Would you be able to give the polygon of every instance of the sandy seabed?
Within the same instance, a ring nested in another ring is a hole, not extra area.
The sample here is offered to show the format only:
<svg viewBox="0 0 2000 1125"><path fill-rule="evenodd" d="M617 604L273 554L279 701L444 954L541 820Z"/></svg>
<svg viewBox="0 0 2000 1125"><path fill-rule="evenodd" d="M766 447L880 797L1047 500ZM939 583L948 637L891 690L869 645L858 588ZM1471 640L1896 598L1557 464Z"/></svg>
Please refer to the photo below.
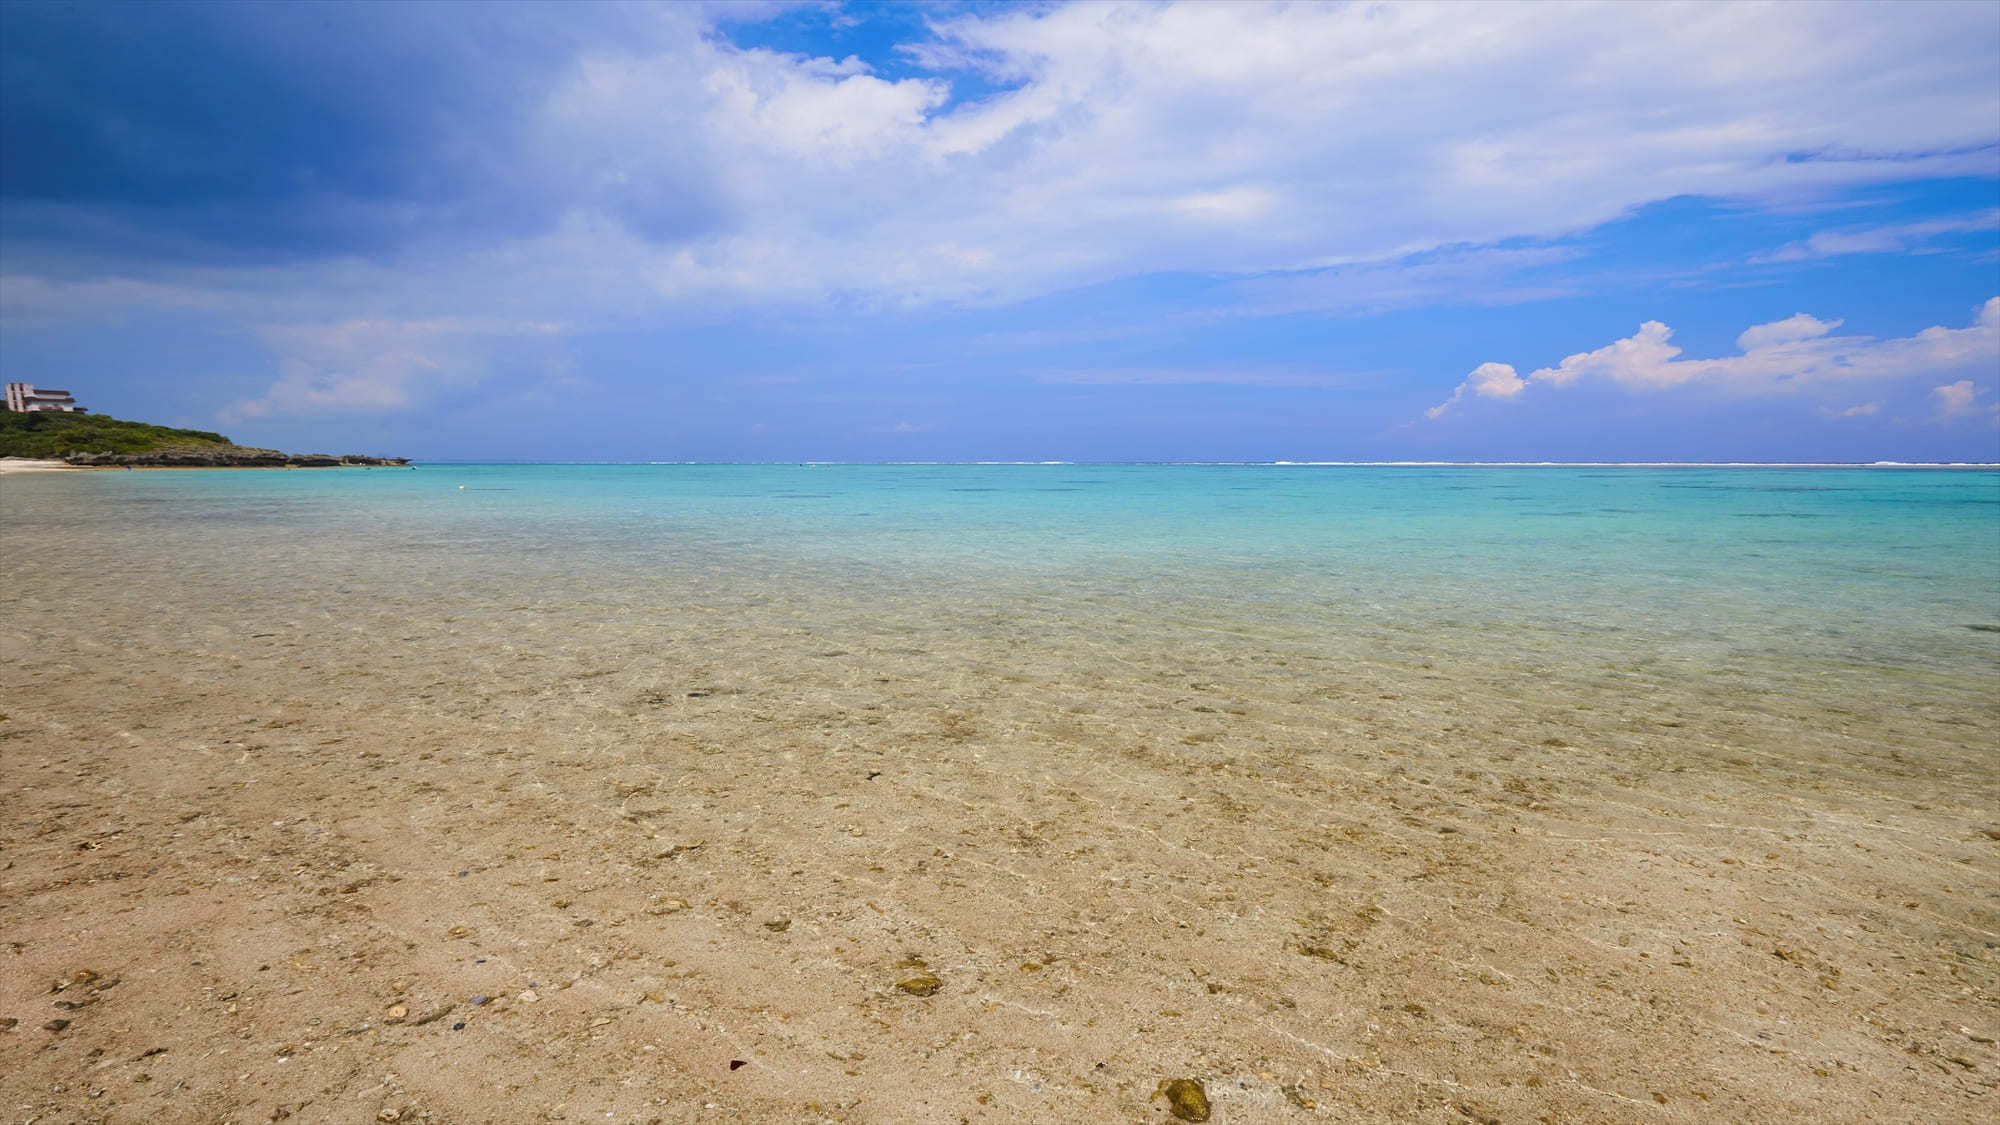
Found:
<svg viewBox="0 0 2000 1125"><path fill-rule="evenodd" d="M1698 669L1551 663L1530 677L1496 657L1364 635L1321 644L1274 622L1155 600L793 581L711 567L577 578L559 552L465 558L403 542L288 543L246 523L173 532L55 515L14 479L0 515L0 792L0 1115L19 1122L1173 1122L1163 1080L1198 1079L1217 1122L1985 1122L2000 1112L2000 800L1995 687L1982 669L1953 684L1865 671L1789 692Z"/></svg>

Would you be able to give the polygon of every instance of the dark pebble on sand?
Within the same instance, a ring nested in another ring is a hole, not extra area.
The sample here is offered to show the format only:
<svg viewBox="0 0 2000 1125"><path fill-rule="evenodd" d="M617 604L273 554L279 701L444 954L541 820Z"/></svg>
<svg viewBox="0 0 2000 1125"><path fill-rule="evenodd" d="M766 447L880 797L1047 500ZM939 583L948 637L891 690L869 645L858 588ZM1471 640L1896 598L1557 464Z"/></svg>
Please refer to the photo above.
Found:
<svg viewBox="0 0 2000 1125"><path fill-rule="evenodd" d="M490 997L486 995L476 995L471 998L470 1003L474 1006L482 1006L490 1002Z"/></svg>
<svg viewBox="0 0 2000 1125"><path fill-rule="evenodd" d="M55 1032L59 1032L70 1026L70 1021L66 1019L52 1019L41 1025L44 1030Z"/></svg>
<svg viewBox="0 0 2000 1125"><path fill-rule="evenodd" d="M461 1021L453 1024L451 1029L455 1031L462 1030L466 1027L465 1022Z"/></svg>

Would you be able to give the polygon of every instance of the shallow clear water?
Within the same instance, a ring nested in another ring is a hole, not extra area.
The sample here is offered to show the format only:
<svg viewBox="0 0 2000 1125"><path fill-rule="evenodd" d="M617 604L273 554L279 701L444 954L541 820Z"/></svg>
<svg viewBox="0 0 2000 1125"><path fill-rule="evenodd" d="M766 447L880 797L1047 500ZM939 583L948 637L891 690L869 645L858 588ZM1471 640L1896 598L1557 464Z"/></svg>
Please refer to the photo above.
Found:
<svg viewBox="0 0 2000 1125"><path fill-rule="evenodd" d="M1970 627L2000 625L2000 472L1911 469L1187 466L436 466L407 470L54 474L10 477L0 489L0 516L16 549L70 552L100 573L129 566L133 583L283 610L291 602L363 612L484 618L498 631L527 606L547 644L571 643L584 623L665 629L699 609L766 651L798 630L918 636L922 651L1075 668L1181 662L1207 675L1232 665L1249 693L1289 697L1338 671L1383 686L1415 675L1456 682L1467 701L1532 694L1549 707L1607 696L1668 710L1733 709L1776 696L1794 701L1789 740L1812 734L1832 714L1936 711L1956 724L1991 724L2000 705L2000 633Z"/></svg>
<svg viewBox="0 0 2000 1125"><path fill-rule="evenodd" d="M102 474L9 480L17 495L33 485L89 490L97 520L127 525L224 525L309 537L367 538L383 548L478 555L564 550L586 566L717 565L769 574L828 573L967 581L1174 585L1174 591L1273 604L1298 603L1395 618L1465 615L1495 624L1524 618L1684 631L1700 623L1767 629L1773 617L1853 634L1913 632L2000 620L2000 472L1862 469L1140 466L538 466L428 466L420 470Z"/></svg>

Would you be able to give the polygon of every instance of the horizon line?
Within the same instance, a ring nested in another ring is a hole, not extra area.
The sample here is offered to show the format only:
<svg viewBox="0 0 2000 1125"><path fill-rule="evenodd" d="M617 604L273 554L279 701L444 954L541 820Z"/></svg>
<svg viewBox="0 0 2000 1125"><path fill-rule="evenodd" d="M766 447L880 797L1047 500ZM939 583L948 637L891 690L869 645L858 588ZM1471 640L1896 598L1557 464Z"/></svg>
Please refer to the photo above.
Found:
<svg viewBox="0 0 2000 1125"><path fill-rule="evenodd" d="M1486 461L1406 460L1343 461L1251 460L838 460L812 459L736 460L671 460L411 459L415 463L438 465L763 467L786 466L815 467L1012 467L1116 466L1133 467L1460 467L1555 468L1691 468L2000 469L2000 462L1806 461Z"/></svg>

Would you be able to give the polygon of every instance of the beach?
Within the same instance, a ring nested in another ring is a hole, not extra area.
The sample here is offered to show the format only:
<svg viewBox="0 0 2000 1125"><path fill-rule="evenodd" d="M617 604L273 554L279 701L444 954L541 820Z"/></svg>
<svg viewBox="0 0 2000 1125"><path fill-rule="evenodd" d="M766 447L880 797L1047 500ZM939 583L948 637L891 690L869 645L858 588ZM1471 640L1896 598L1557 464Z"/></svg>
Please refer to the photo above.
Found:
<svg viewBox="0 0 2000 1125"><path fill-rule="evenodd" d="M1536 470L1388 470L1196 475L1065 467L894 470L425 468L416 474L21 474L0 487L0 715L1 1107L17 1121L1174 1122L1164 1082L1199 1080L1215 1122L1979 1122L2000 1107L2000 645L1994 474L1535 476Z"/></svg>

